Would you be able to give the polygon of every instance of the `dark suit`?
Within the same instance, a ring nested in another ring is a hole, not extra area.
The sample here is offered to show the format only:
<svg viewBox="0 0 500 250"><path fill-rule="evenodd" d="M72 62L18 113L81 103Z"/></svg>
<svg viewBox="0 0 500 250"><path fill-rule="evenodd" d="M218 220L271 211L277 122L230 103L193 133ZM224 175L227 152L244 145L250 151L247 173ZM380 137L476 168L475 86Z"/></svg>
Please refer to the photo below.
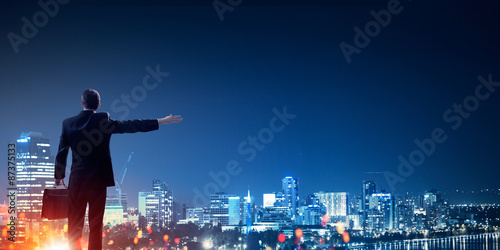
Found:
<svg viewBox="0 0 500 250"><path fill-rule="evenodd" d="M109 146L111 134L118 133L125 133L146 132L158 129L158 123L157 119L140 120L118 121L110 119L108 113L99 113L89 110L84 110L76 116L65 119L63 122L58 153L56 157L55 174L55 179L64 179L68 150L71 148L73 158L68 186L69 192L68 236L71 249L80 249L79 238L81 237L86 206L89 202L89 222L90 226L89 243L89 250L101 249L102 241L102 225L106 195L106 187L115 185Z"/></svg>

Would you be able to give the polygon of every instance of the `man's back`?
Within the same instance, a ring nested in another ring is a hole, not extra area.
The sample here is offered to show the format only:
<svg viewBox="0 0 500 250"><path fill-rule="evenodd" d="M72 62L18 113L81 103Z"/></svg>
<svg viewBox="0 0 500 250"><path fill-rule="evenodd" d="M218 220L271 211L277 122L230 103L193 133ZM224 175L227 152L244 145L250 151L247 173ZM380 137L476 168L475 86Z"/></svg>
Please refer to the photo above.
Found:
<svg viewBox="0 0 500 250"><path fill-rule="evenodd" d="M126 133L145 132L158 129L158 122L156 119L142 120L118 121L110 119L108 113L97 113L92 110L84 110L77 115L64 120L58 153L56 159L56 177L64 178L64 172L68 149L71 148L73 157L69 185L104 187L110 186L114 186L114 180L109 146L111 134L116 133Z"/></svg>

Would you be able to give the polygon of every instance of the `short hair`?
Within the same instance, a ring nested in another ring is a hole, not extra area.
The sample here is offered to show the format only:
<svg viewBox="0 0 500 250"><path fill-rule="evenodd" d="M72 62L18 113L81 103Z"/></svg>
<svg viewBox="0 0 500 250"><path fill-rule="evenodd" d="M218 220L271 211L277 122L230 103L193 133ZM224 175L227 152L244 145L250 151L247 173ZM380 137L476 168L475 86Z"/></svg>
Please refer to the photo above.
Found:
<svg viewBox="0 0 500 250"><path fill-rule="evenodd" d="M88 109L97 110L97 109L99 106L101 99L100 101L100 96L98 92L96 90L92 89L87 89L82 93L81 100L82 98L82 103L84 107L84 108Z"/></svg>

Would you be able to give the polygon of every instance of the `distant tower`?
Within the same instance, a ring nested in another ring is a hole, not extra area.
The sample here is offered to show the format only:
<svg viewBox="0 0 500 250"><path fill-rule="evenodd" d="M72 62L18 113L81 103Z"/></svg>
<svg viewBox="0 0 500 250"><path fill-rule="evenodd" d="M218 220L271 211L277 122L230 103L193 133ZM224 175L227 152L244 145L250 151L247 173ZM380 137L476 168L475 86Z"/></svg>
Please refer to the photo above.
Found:
<svg viewBox="0 0 500 250"><path fill-rule="evenodd" d="M366 225L367 213L367 209L369 209L369 203L371 195L375 193L376 191L376 185L374 181L363 181L362 186L362 211L363 227L367 226Z"/></svg>
<svg viewBox="0 0 500 250"><path fill-rule="evenodd" d="M286 177L282 179L282 188L284 199L284 205L289 208L289 212L288 214L292 221L295 221L299 206L299 197L298 190L299 182L298 178L288 177Z"/></svg>
<svg viewBox="0 0 500 250"><path fill-rule="evenodd" d="M247 203L246 215L247 219L247 231L246 229L247 235L248 235L251 229L252 220L251 219L251 200L250 191L248 188L248 196L246 197Z"/></svg>
<svg viewBox="0 0 500 250"><path fill-rule="evenodd" d="M173 220L173 198L172 191L168 187L166 183L159 180L153 180L153 194L158 197L158 226L163 229L167 228Z"/></svg>
<svg viewBox="0 0 500 250"><path fill-rule="evenodd" d="M42 223L41 216L43 192L46 187L52 187L55 185L54 174L54 159L50 151L50 146L49 139L43 137L42 133L36 132L22 133L17 140L16 156L17 184L17 212L20 217L23 213L26 221L20 221L18 225L18 234L15 241L23 242L28 238L32 238L36 242L38 241L39 233Z"/></svg>

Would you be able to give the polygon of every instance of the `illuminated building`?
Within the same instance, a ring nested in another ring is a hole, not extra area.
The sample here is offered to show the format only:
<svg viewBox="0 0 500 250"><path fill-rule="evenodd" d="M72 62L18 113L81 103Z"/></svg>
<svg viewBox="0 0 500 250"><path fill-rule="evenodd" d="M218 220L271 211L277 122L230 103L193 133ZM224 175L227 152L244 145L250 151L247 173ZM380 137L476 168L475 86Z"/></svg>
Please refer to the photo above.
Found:
<svg viewBox="0 0 500 250"><path fill-rule="evenodd" d="M326 208L322 205L308 205L306 206L300 206L299 209L298 219L297 219L295 224L298 225L321 225L321 223L323 216L326 212Z"/></svg>
<svg viewBox="0 0 500 250"><path fill-rule="evenodd" d="M159 197L155 195L151 192L139 192L138 203L139 216L143 216L146 220L146 224L150 226L154 225L159 226L158 218L159 216Z"/></svg>
<svg viewBox="0 0 500 250"><path fill-rule="evenodd" d="M210 214L211 220L215 222L215 223L219 223L223 226L234 225L239 225L240 219L240 197L238 196L228 194L224 193L218 193L211 195L210 204Z"/></svg>
<svg viewBox="0 0 500 250"><path fill-rule="evenodd" d="M376 231L382 231L386 229L395 229L395 222L397 217L395 208L394 203L394 196L389 193L375 193L370 196L369 202L369 207L367 210L367 228Z"/></svg>
<svg viewBox="0 0 500 250"><path fill-rule="evenodd" d="M160 228L168 228L170 224L173 220L173 198L172 191L168 187L166 183L159 180L153 180L153 194L158 195L159 209L158 213L159 217L159 224Z"/></svg>
<svg viewBox="0 0 500 250"><path fill-rule="evenodd" d="M173 219L173 199L172 192L168 188L166 183L158 180L153 180L153 192L139 192L139 200L138 198L139 212L140 216L146 217L147 225L153 226L154 225L159 228L168 228Z"/></svg>
<svg viewBox="0 0 500 250"><path fill-rule="evenodd" d="M36 132L30 132L24 133L17 139L16 156L16 163L17 211L17 216L24 214L25 220L20 220L18 224L18 233L16 237L17 242L23 243L26 239L31 238L36 242L40 242L39 233L43 227L41 217L43 192L46 187L54 187L55 183L54 174L54 159L50 151L50 146L49 139L43 137L42 133Z"/></svg>
<svg viewBox="0 0 500 250"><path fill-rule="evenodd" d="M363 181L362 188L362 200L361 207L362 219L363 227L367 226L366 225L367 215L367 211L369 207L369 200L372 194L376 192L376 185L374 181Z"/></svg>
<svg viewBox="0 0 500 250"><path fill-rule="evenodd" d="M282 189L284 200L284 206L289 208L288 209L288 215L292 220L293 222L296 218L297 213L298 215L299 201L299 182L298 178L288 177L286 177L282 179Z"/></svg>
<svg viewBox="0 0 500 250"><path fill-rule="evenodd" d="M443 199L441 193L433 189L432 190L426 191L423 197L423 206L425 210L426 214L426 222L428 227L433 228L441 228L446 227L446 223L448 219L449 215L449 206L447 202Z"/></svg>
<svg viewBox="0 0 500 250"><path fill-rule="evenodd" d="M276 194L274 193L264 193L263 196L263 206L264 208L268 207L272 207L276 201Z"/></svg>
<svg viewBox="0 0 500 250"><path fill-rule="evenodd" d="M340 217L341 220L345 220L348 213L348 192L318 192L314 194L316 200L326 208L326 214L332 219L335 217Z"/></svg>
<svg viewBox="0 0 500 250"><path fill-rule="evenodd" d="M116 225L122 224L123 222L123 209L122 205L106 205L103 220L103 225L107 225L111 228L112 228Z"/></svg>
<svg viewBox="0 0 500 250"><path fill-rule="evenodd" d="M290 228L294 225L293 224L290 217L288 216L289 208L287 207L279 207L273 206L275 207L270 207L264 208L264 210L260 219L260 222L265 223L275 223L280 228Z"/></svg>

